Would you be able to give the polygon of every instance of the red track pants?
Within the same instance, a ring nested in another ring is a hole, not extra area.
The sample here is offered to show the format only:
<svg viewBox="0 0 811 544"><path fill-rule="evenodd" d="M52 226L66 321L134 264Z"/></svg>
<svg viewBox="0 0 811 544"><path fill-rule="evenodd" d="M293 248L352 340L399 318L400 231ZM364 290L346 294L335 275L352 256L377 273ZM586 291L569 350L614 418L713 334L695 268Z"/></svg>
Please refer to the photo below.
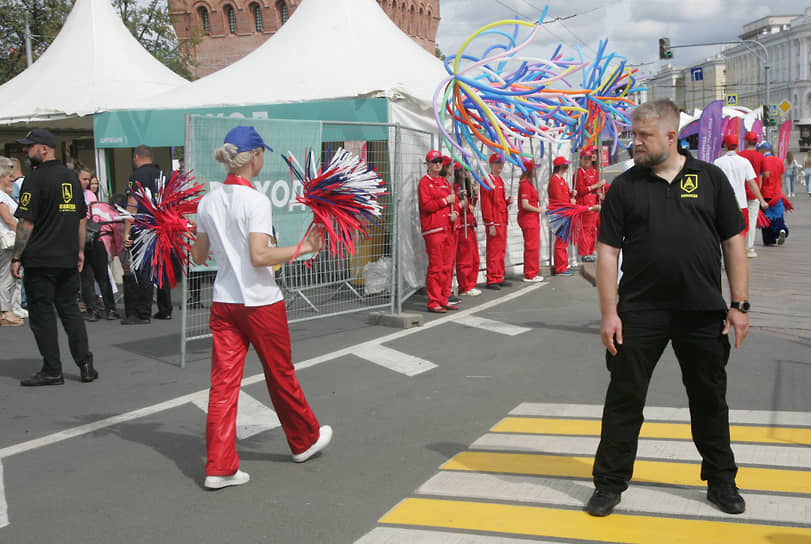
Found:
<svg viewBox="0 0 811 544"><path fill-rule="evenodd" d="M458 237L456 257L456 274L459 293L465 293L476 287L480 263L480 258L477 239L476 232L474 227L467 227L467 236L464 229L458 232Z"/></svg>
<svg viewBox="0 0 811 544"><path fill-rule="evenodd" d="M448 240L445 248L446 284L443 293L443 295L446 299L452 295L453 272L458 246L458 238L460 234L460 231L456 230L448 232Z"/></svg>
<svg viewBox="0 0 811 544"><path fill-rule="evenodd" d="M597 233L597 221L600 215L596 212L586 212L582 219L582 229L583 227L582 239L577 243L579 256L586 256L591 255L594 251Z"/></svg>
<svg viewBox="0 0 811 544"><path fill-rule="evenodd" d="M554 247L554 267L556 275L565 272L568 268L569 261L568 254L568 243L564 241L560 238L556 237Z"/></svg>
<svg viewBox="0 0 811 544"><path fill-rule="evenodd" d="M302 453L315 443L319 436L319 424L306 400L297 380L291 358L290 338L284 301L269 305L249 308L241 304L212 303L210 315L210 327L213 337L211 384L206 430L206 442L207 454L206 475L221 476L234 474L239 467L239 458L236 451L236 431L237 403L243 374L245 358L249 345L253 345L262 364L270 397L287 438L290 449L295 454Z"/></svg>
<svg viewBox="0 0 811 544"><path fill-rule="evenodd" d="M428 267L426 277L426 290L428 297L428 308L434 308L448 305L446 287L453 280L449 276L452 271L452 260L450 265L446 264L450 241L449 237L450 233L446 231L442 231L424 236L425 243L428 260Z"/></svg>
<svg viewBox="0 0 811 544"><path fill-rule="evenodd" d="M487 226L485 230L486 236L486 278L487 284L501 283L504 279L505 269L505 261L507 230L507 224L496 226L496 236L490 236L488 231L492 228Z"/></svg>
<svg viewBox="0 0 811 544"><path fill-rule="evenodd" d="M540 268L540 224L530 224L528 225L521 225L524 241L524 278L529 279L535 278L539 274Z"/></svg>
<svg viewBox="0 0 811 544"><path fill-rule="evenodd" d="M743 234L745 240L750 226L749 223L749 213L748 208L744 208L740 211L742 211L744 217L745 223L745 227L743 231L742 232L742 236Z"/></svg>

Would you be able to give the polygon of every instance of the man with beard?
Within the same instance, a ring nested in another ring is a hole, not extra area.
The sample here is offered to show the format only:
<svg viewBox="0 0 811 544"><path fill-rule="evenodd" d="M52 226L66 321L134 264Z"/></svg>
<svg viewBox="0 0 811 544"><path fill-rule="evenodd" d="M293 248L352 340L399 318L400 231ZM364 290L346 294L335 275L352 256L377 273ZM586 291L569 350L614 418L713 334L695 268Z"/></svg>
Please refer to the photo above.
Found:
<svg viewBox="0 0 811 544"><path fill-rule="evenodd" d="M29 322L43 360L42 369L20 383L26 387L64 384L54 309L58 313L67 336L72 357L79 368L81 382L91 382L99 377L93 366L93 356L89 349L85 323L80 314L77 302L79 294L80 272L83 266L87 207L76 175L55 158L55 137L46 129L34 129L17 142L21 144L35 170L24 180L15 216L19 219L11 269L15 278L22 278L21 266L25 267L24 285L28 295Z"/></svg>
<svg viewBox="0 0 811 544"><path fill-rule="evenodd" d="M729 182L718 167L692 158L688 151L677 150L678 110L671 100L663 99L642 104L631 114L635 166L615 179L604 200L598 246L597 281L602 319L601 332L610 378L603 412L601 438L593 468L595 491L585 508L593 517L610 515L631 479L647 390L653 370L668 343L672 343L688 395L693 439L702 458L701 479L708 482L707 499L728 514L741 514L746 506L735 485L737 469L730 443L725 367L730 354L729 331L734 327L736 349L743 341L749 329L748 274L743 234L744 219ZM723 252L732 301L728 311L721 291L721 256ZM617 266L620 249L623 253L622 279L617 290Z"/></svg>

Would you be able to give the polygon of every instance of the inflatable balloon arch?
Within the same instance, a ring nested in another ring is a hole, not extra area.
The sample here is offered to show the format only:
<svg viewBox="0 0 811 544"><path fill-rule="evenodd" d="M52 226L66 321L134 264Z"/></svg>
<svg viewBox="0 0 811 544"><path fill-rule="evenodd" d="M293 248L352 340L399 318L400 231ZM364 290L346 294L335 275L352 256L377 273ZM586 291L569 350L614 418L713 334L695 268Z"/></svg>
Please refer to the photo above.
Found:
<svg viewBox="0 0 811 544"><path fill-rule="evenodd" d="M549 145L551 152L568 142L573 152L596 144L601 135L613 139L612 155L616 152L620 134L630 127L630 112L636 105L630 96L645 89L637 87L636 69L630 69L624 56L607 51L607 42L601 40L594 59L586 59L578 47L576 56L565 57L560 44L548 58L527 57L526 50L540 34L548 6L536 23L519 20L502 20L486 25L467 38L457 53L445 59L445 67L449 75L438 87L434 96L434 113L441 139L453 159L462 165L482 186L487 187L483 167L492 152L500 155L505 163L523 169L522 160L532 157L531 141L536 138ZM469 52L474 49L485 51L478 58ZM542 157L545 145L539 150Z"/></svg>

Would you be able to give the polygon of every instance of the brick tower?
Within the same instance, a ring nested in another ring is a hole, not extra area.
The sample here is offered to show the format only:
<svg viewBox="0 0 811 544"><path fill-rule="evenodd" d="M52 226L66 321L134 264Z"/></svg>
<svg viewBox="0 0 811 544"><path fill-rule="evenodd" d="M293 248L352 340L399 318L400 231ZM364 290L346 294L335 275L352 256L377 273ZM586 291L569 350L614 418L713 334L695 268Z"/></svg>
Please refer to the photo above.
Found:
<svg viewBox="0 0 811 544"><path fill-rule="evenodd" d="M306 0L169 0L169 12L179 39L197 36L199 41L195 48L195 57L199 65L192 70L196 78L205 76L233 63L257 48L276 32L288 19L299 5ZM377 0L382 9L398 26L421 46L431 53L435 52L437 30L439 23L439 0Z"/></svg>

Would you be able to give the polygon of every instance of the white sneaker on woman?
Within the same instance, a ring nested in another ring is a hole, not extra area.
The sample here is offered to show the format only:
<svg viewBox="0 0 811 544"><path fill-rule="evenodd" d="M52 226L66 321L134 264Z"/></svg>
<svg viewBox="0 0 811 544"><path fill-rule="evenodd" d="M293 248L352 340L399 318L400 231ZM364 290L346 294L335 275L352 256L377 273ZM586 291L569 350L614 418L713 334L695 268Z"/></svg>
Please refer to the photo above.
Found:
<svg viewBox="0 0 811 544"><path fill-rule="evenodd" d="M314 455L327 447L330 443L333 435L333 431L331 427L327 425L320 427L319 437L311 447L299 454L292 454L292 460L297 463L302 463L306 461Z"/></svg>
<svg viewBox="0 0 811 544"><path fill-rule="evenodd" d="M236 486L246 484L250 479L249 474L238 469L235 473L229 476L206 476L204 483L204 487L208 489L219 489L230 486Z"/></svg>

